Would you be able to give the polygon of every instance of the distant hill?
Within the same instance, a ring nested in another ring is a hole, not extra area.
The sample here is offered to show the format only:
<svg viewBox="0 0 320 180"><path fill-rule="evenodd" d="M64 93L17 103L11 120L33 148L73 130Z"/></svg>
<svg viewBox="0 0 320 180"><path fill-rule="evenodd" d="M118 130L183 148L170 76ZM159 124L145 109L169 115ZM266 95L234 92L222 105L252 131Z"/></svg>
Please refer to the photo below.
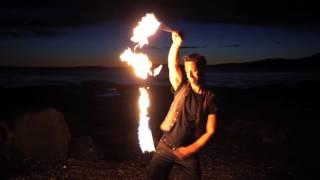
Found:
<svg viewBox="0 0 320 180"><path fill-rule="evenodd" d="M315 72L320 73L320 52L309 57L302 58L296 59L285 59L281 58L267 59L248 62L240 63L229 63L213 65L209 65L207 69L208 71L217 72ZM0 72L4 72L10 70L45 70L43 71L60 69L61 70L68 70L72 69L91 70L95 69L102 70L122 70L127 71L131 69L129 66L125 67L112 67L94 66L72 67L34 67L12 66L0 66ZM168 71L167 64L163 64L162 71ZM153 67L157 67L159 65L155 63ZM180 68L183 68L182 64Z"/></svg>
<svg viewBox="0 0 320 180"><path fill-rule="evenodd" d="M320 53L315 54L315 55L308 57L297 59L285 59L281 58L269 59L260 60L256 61L241 63L228 63L224 64L212 65L208 66L208 70L210 71L237 72L253 72L251 71L258 72L311 72L319 72L320 74Z"/></svg>

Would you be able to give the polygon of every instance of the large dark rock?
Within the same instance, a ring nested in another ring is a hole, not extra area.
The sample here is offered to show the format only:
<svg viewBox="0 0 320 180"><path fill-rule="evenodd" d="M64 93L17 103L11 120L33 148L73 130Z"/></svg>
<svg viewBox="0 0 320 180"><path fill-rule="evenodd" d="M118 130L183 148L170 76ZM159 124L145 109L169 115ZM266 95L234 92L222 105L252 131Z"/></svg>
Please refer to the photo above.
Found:
<svg viewBox="0 0 320 180"><path fill-rule="evenodd" d="M13 145L23 158L26 159L42 163L43 162L47 163L54 162L65 159L67 157L69 149L71 137L68 126L64 120L63 114L52 108L47 109L39 112L28 112L23 114L16 119L16 125L13 134Z"/></svg>

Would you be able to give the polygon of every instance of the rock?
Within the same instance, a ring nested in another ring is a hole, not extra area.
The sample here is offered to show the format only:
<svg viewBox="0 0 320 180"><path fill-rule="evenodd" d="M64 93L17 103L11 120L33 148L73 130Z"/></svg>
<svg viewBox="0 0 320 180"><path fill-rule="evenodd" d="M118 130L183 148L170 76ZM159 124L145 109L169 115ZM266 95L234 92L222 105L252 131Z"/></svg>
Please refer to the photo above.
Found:
<svg viewBox="0 0 320 180"><path fill-rule="evenodd" d="M63 114L52 108L47 109L39 112L27 112L23 114L16 119L16 126L14 130L13 136L13 142L15 147L22 155L26 159L31 159L32 161L49 163L65 159L68 155L71 138L68 126L64 120Z"/></svg>

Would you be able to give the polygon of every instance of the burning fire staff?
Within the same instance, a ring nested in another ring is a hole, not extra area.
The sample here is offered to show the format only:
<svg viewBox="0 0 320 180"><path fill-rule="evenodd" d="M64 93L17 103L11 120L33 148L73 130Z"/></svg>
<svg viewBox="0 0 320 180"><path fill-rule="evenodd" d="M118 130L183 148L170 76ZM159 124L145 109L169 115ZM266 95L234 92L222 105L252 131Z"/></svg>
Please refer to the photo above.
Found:
<svg viewBox="0 0 320 180"><path fill-rule="evenodd" d="M173 42L169 51L168 58L169 77L174 93L174 99L164 120L159 127L164 132L157 146L156 151L153 156L148 168L148 172L147 176L149 180L168 179L172 166L176 164L179 171L179 178L184 179L201 179L201 172L199 158L199 152L208 142L215 132L216 126L216 106L214 102L214 94L205 88L204 78L206 63L206 59L202 56L198 54L193 54L183 57L186 75L186 80L178 64L179 56L179 50L183 42L182 36L176 32L172 32L172 38Z"/></svg>

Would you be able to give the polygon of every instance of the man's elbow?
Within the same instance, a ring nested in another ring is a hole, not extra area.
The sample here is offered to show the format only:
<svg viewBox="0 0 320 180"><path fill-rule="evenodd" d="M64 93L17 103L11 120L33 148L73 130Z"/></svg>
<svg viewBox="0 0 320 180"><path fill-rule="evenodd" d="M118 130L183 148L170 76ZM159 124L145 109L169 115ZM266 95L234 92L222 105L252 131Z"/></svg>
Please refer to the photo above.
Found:
<svg viewBox="0 0 320 180"><path fill-rule="evenodd" d="M210 138L215 134L215 130L213 127L212 129L208 129L206 132L206 133Z"/></svg>

